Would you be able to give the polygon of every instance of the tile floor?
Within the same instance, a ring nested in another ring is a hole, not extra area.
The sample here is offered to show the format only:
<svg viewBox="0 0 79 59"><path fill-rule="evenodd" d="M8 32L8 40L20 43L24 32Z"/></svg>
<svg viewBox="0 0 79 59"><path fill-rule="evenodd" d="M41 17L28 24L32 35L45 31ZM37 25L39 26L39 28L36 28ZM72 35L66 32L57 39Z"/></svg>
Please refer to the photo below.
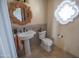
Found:
<svg viewBox="0 0 79 59"><path fill-rule="evenodd" d="M74 58L76 57L72 55L54 46L51 52L49 53L45 51L45 50L40 47L41 46L36 43L32 43L31 45L32 53L30 56L25 56L24 51L24 49L21 53L21 55L19 55L19 58Z"/></svg>

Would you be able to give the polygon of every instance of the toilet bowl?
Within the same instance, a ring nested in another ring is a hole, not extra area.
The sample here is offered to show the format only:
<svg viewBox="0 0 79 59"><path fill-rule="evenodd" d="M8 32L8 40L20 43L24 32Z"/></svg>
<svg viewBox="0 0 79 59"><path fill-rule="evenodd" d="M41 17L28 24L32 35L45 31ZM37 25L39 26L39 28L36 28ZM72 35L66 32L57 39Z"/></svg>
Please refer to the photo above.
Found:
<svg viewBox="0 0 79 59"><path fill-rule="evenodd" d="M47 38L46 37L46 31L41 31L43 32L39 32L39 39L41 39L41 47L47 51L48 52L50 52L52 48L51 48L53 44L53 41L51 39Z"/></svg>
<svg viewBox="0 0 79 59"><path fill-rule="evenodd" d="M51 39L47 38L45 38L42 40L45 45L51 46L53 44Z"/></svg>

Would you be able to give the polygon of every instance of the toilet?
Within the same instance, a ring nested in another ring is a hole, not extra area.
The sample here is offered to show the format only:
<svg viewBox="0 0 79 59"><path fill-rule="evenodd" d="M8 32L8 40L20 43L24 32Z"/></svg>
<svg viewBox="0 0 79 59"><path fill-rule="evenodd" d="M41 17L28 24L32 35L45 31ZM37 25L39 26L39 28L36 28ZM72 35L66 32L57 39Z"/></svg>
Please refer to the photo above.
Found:
<svg viewBox="0 0 79 59"><path fill-rule="evenodd" d="M52 48L51 48L53 44L53 41L51 39L47 38L46 37L46 31L42 31L40 32L39 33L39 39L41 40L41 44L40 44L42 48L48 52L50 52Z"/></svg>

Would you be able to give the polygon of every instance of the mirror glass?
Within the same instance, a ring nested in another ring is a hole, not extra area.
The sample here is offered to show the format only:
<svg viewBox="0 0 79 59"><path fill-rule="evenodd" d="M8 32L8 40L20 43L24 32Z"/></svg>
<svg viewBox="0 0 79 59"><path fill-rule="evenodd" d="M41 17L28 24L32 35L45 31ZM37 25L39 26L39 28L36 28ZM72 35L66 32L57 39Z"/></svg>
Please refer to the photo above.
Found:
<svg viewBox="0 0 79 59"><path fill-rule="evenodd" d="M17 8L15 9L17 10L13 11L13 15L18 19L16 20L22 21L21 9L22 8Z"/></svg>

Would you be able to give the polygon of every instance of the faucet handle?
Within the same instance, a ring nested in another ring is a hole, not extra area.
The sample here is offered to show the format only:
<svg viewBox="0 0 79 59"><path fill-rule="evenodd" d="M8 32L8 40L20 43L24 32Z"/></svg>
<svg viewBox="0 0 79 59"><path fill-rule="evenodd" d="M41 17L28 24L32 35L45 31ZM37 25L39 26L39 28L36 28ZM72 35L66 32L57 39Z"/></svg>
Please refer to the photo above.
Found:
<svg viewBox="0 0 79 59"><path fill-rule="evenodd" d="M28 29L25 30L28 31Z"/></svg>
<svg viewBox="0 0 79 59"><path fill-rule="evenodd" d="M25 26L23 29L23 32L25 32Z"/></svg>

